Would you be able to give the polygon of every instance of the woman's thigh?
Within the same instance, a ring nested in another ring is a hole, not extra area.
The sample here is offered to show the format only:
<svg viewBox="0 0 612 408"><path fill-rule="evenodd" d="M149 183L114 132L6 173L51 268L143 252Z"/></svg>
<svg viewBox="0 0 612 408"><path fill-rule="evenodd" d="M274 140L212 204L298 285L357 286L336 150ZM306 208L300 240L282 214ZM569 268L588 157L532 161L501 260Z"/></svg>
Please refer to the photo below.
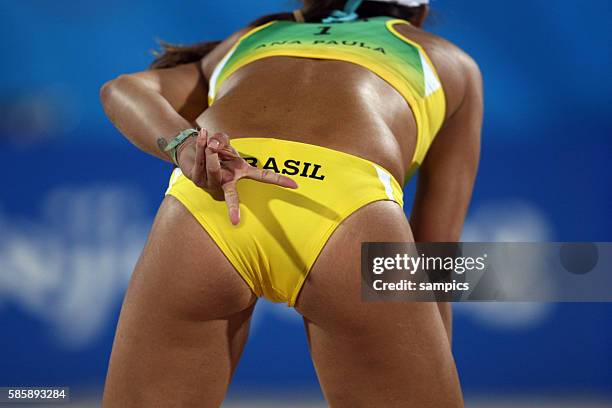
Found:
<svg viewBox="0 0 612 408"><path fill-rule="evenodd" d="M162 203L146 245L134 271L123 305L116 334L105 388L104 407L157 407L178 406L216 407L220 405L247 337L250 318L255 301L254 295L204 230L182 205L171 196Z"/></svg>
<svg viewBox="0 0 612 408"><path fill-rule="evenodd" d="M377 202L364 207L346 220L332 236L312 269L299 297L296 308L304 317L313 359L325 395L331 407L370 407L374 406L395 407L462 407L462 398L454 362L445 328L436 303L414 302L365 302L361 300L360 249L362 242L412 242L413 238L409 225L401 208L392 202Z"/></svg>

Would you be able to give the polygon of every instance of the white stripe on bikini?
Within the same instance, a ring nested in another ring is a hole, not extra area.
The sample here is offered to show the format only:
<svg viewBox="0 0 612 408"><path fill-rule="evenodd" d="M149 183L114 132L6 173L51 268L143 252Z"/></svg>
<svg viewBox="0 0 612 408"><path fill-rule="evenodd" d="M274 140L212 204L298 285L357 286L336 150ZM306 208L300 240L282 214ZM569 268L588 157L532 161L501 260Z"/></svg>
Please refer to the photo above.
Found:
<svg viewBox="0 0 612 408"><path fill-rule="evenodd" d="M209 82L209 97L212 102L216 96L217 84L219 77L225 66L229 60L236 50L238 46L234 46L217 65L214 70Z"/></svg>
<svg viewBox="0 0 612 408"><path fill-rule="evenodd" d="M442 86L433 69L429 63L421 50L419 50L419 53L422 65L424 77L425 87L425 96L427 97L437 91Z"/></svg>
<svg viewBox="0 0 612 408"><path fill-rule="evenodd" d="M391 200L395 201L395 199L393 193L393 188L391 182L391 178L390 174L386 172L386 171L375 164L373 164L374 168L375 168L378 175L379 179L383 185L388 198Z"/></svg>
<svg viewBox="0 0 612 408"><path fill-rule="evenodd" d="M167 195L172 187L176 182L181 175L183 174L180 168L176 168L173 172L170 179L168 188L167 189L165 194Z"/></svg>

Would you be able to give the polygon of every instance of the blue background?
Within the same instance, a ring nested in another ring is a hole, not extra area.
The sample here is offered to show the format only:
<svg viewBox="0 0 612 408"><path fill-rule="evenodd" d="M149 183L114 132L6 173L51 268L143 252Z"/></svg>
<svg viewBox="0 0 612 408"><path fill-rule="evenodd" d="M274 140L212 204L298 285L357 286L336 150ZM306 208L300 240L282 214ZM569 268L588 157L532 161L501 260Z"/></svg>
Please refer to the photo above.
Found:
<svg viewBox="0 0 612 408"><path fill-rule="evenodd" d="M66 384L77 390L97 390L102 386L122 294L168 180L170 166L136 150L116 131L103 114L97 95L101 84L117 75L146 69L158 38L178 44L223 38L264 13L294 9L295 2L282 0L217 2L211 1L111 0L102 2L26 0L0 3L0 109L0 165L4 176L0 196L0 386ZM517 241L611 241L612 199L611 188L612 152L610 3L606 0L582 2L533 0L517 4L511 2L435 0L429 29L460 45L479 62L485 80L486 104L481 167L463 239L468 240ZM454 351L466 395L582 395L612 398L612 304L481 304L456 306ZM251 335L232 388L232 393L303 390L316 393L317 385L300 319L287 307L259 302Z"/></svg>

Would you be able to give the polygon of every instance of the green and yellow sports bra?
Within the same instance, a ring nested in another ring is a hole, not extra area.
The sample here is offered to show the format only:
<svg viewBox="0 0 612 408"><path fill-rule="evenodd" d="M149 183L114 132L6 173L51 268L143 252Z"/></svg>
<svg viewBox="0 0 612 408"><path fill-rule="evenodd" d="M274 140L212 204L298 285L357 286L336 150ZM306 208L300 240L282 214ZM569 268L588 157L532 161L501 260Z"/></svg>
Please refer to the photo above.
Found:
<svg viewBox="0 0 612 408"><path fill-rule="evenodd" d="M209 105L212 105L220 87L232 74L245 65L264 58L276 56L283 56L345 61L359 65L378 75L392 86L405 98L412 110L417 124L417 143L410 170L415 170L422 162L436 134L441 127L445 116L445 98L441 82L430 59L420 45L400 35L394 27L399 24L410 24L404 20L385 17L376 17L352 22L328 24L320 23L299 23L287 21L273 21L253 29L241 37L215 68L209 84Z"/></svg>

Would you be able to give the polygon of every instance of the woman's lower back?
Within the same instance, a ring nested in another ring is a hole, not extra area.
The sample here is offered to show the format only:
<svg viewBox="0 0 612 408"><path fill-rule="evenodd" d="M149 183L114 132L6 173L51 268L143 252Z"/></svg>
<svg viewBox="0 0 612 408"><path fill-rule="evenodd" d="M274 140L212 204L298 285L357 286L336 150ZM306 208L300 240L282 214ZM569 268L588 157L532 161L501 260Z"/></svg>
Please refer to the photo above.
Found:
<svg viewBox="0 0 612 408"><path fill-rule="evenodd" d="M239 70L224 83L213 105L206 110L198 120L198 125L212 132L225 132L232 138L271 137L321 146L352 154L374 162L389 170L400 183L404 183L404 176L410 163L416 140L416 125L409 106L400 94L382 79L363 68L347 62L314 60L301 58L274 57L252 63Z"/></svg>

